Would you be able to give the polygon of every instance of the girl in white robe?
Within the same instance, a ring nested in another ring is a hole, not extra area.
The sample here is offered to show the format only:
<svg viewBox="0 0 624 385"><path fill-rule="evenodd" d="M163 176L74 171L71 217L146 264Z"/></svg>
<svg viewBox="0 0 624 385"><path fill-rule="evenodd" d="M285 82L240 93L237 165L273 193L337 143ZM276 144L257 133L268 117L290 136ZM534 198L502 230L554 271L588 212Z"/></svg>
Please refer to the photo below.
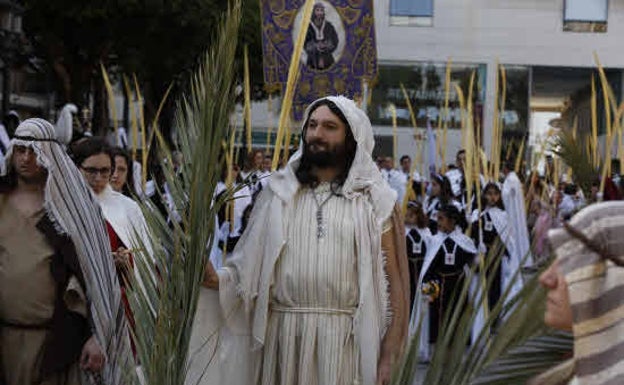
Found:
<svg viewBox="0 0 624 385"><path fill-rule="evenodd" d="M519 271L521 259L517 252L513 235L513 228L510 223L509 216L505 211L501 196L501 188L497 183L489 182L483 190L484 199L482 207L484 207L479 215L478 220L473 223L471 234L484 258L485 272L487 280L491 280L487 295L488 308L493 309L497 304L501 296L508 291L504 299L506 303L522 289L522 278ZM483 307L479 306L479 310L473 328L473 340L477 338L485 322ZM473 282L473 293L483 281L478 273Z"/></svg>

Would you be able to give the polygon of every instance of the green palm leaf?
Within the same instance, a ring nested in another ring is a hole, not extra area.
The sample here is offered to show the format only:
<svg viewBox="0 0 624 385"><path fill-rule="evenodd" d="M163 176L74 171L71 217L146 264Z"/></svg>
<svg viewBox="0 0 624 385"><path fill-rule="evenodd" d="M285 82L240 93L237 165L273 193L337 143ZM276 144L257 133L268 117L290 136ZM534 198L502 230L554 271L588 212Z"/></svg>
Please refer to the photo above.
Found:
<svg viewBox="0 0 624 385"><path fill-rule="evenodd" d="M198 297L214 229L215 217L223 201L231 196L231 192L218 201L212 199L223 166L222 144L230 124L230 116L234 109L234 87L235 83L234 62L237 38L241 16L241 0L232 0L219 28L217 37L191 80L190 90L178 101L175 122L178 144L184 160L179 171L173 169L171 151L158 134L161 159L165 159L162 165L174 209L169 209L170 217L180 217L180 222L168 221L150 203L143 203L143 209L152 239L152 245L144 245L144 249L153 249L153 262L146 258L136 258L135 271L137 278L132 283L129 299L136 325L133 336L144 384L183 385L188 372L189 344Z"/></svg>
<svg viewBox="0 0 624 385"><path fill-rule="evenodd" d="M469 305L463 307L457 305L453 311L447 311L431 361L425 369L423 385L447 384L460 385L477 384L481 385L514 384L524 384L528 379L569 358L572 350L572 338L567 334L554 332L546 327L543 322L545 292L539 286L537 274L526 281L522 290L512 299L509 289L502 293L500 302L490 310L483 329L473 345L468 346L471 339L471 328L477 314L477 308L485 298L480 294L471 293L468 279L456 295L459 304L469 298ZM419 332L417 332L410 344L402 363L395 372L392 383L396 385L413 384L418 368L418 346ZM493 270L502 259L496 258L503 250L493 248L487 259ZM494 281L491 277L485 281L485 294ZM520 279L519 271L513 279ZM510 298L504 306L505 298Z"/></svg>

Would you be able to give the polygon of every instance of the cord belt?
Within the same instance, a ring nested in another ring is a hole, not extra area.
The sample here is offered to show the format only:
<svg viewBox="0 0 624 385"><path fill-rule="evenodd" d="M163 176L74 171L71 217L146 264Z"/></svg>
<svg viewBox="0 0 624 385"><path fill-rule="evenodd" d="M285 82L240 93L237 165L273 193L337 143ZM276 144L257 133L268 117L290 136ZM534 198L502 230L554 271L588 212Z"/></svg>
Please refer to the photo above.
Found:
<svg viewBox="0 0 624 385"><path fill-rule="evenodd" d="M271 310L280 313L297 313L301 314L306 313L320 314L337 315L341 315L354 316L357 308L340 309L332 308L313 307L293 306L286 306L273 303L271 306Z"/></svg>

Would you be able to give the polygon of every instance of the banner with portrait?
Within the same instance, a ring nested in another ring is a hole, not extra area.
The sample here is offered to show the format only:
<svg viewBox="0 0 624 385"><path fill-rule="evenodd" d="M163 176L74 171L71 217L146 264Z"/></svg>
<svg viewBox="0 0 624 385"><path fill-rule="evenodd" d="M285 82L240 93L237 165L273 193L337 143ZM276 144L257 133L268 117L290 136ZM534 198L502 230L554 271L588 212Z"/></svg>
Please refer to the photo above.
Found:
<svg viewBox="0 0 624 385"><path fill-rule="evenodd" d="M317 0L314 5L312 19L306 34L301 60L299 78L293 102L293 114L295 119L300 120L307 105L317 98L332 94L340 94L356 99L361 97L364 80L369 82L375 79L377 72L377 62L373 7L373 0ZM306 0L261 0L264 77L269 92L283 90L287 82L289 67L296 39L301 28L303 8Z"/></svg>

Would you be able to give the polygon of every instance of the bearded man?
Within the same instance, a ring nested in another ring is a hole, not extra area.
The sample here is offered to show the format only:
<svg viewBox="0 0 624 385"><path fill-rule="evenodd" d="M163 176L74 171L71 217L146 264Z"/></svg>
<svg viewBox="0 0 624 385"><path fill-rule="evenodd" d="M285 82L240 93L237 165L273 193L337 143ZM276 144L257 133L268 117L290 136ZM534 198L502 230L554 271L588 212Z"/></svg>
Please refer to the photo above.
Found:
<svg viewBox="0 0 624 385"><path fill-rule="evenodd" d="M313 7L313 14L312 19L305 37L304 48L307 55L307 64L310 68L318 70L324 70L333 65L335 61L332 53L337 49L338 43L338 35L332 23L326 20L325 7L322 3L316 3Z"/></svg>
<svg viewBox="0 0 624 385"><path fill-rule="evenodd" d="M7 161L0 180L0 383L8 385L69 385L94 382L96 377L102 384L115 385L121 382L123 366L128 363L127 331L120 300L120 294L103 219L100 210L79 173L56 138L53 125L43 119L28 119L18 126L7 152Z"/></svg>
<svg viewBox="0 0 624 385"><path fill-rule="evenodd" d="M210 277L219 288L221 305L227 324L221 358L244 363L221 379L223 383L282 385L309 384L313 385L388 384L392 368L402 353L407 332L409 283L403 224L396 204L396 194L383 179L371 156L374 145L371 123L366 114L347 98L330 96L313 102L306 112L301 145L286 167L272 175L267 187L259 196L246 231L224 267Z"/></svg>

